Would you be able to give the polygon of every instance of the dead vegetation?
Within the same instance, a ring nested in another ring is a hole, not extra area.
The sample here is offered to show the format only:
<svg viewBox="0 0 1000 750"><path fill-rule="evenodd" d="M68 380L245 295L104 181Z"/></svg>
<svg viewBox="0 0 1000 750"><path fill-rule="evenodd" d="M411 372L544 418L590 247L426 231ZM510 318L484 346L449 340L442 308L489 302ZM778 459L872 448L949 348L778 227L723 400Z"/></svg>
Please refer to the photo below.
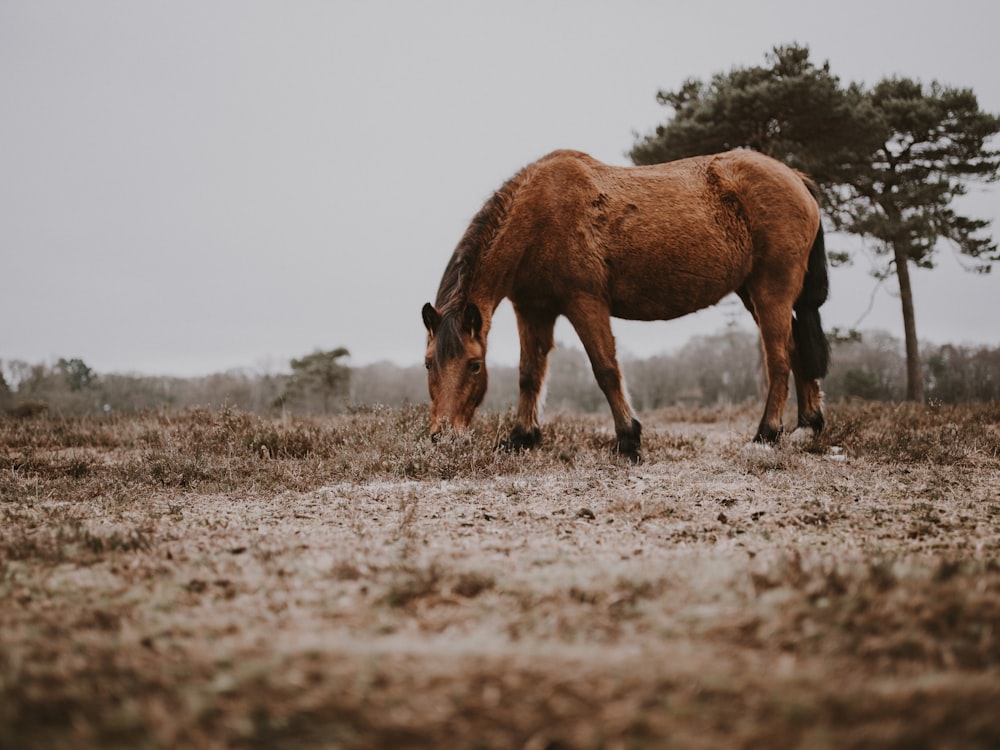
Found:
<svg viewBox="0 0 1000 750"><path fill-rule="evenodd" d="M613 436L603 417L556 416L546 425L544 448L519 456L493 451L510 422L503 414L482 416L473 435L429 443L425 408L375 409L324 419L264 419L228 410L74 419L45 416L0 421L0 748L139 747L752 747L996 747L1000 736L1000 407L989 405L922 407L857 403L834 406L823 438L803 447L745 448L757 409L671 410L645 415L644 463L633 468L610 455Z"/></svg>

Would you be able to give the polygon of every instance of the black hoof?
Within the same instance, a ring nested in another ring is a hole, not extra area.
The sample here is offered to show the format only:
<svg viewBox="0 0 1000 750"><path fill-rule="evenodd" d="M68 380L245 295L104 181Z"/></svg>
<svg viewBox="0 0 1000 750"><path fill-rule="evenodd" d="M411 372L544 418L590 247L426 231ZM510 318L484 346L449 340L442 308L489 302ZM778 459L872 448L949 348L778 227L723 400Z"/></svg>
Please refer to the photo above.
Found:
<svg viewBox="0 0 1000 750"><path fill-rule="evenodd" d="M757 443L774 444L778 442L783 432L781 428L774 428L761 423L755 436L753 442Z"/></svg>
<svg viewBox="0 0 1000 750"><path fill-rule="evenodd" d="M633 417L631 430L621 432L617 435L616 450L619 454L629 459L630 463L637 464L641 461L641 456L639 452L641 441L641 424Z"/></svg>
<svg viewBox="0 0 1000 750"><path fill-rule="evenodd" d="M500 442L497 447L510 452L518 452L531 449L540 444L541 440L541 430L537 427L527 430L517 425L511 432L507 439Z"/></svg>
<svg viewBox="0 0 1000 750"><path fill-rule="evenodd" d="M642 462L642 458L641 453L637 451L629 452L622 451L618 451L619 455L625 458L633 465L637 465Z"/></svg>
<svg viewBox="0 0 1000 750"><path fill-rule="evenodd" d="M814 414L799 418L797 427L802 428L811 428L817 435L822 432L825 425L825 418L821 411Z"/></svg>

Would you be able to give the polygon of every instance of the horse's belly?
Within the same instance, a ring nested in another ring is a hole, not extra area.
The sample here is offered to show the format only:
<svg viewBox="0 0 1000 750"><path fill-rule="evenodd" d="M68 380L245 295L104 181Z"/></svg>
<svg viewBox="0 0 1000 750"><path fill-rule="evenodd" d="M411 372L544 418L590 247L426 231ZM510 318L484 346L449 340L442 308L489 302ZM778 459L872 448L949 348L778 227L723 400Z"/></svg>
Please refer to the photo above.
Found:
<svg viewBox="0 0 1000 750"><path fill-rule="evenodd" d="M665 320L679 317L715 304L742 284L745 274L742 264L732 258L732 262L703 263L696 265L682 263L670 264L634 264L628 269L613 269L610 284L611 313L614 317L637 320Z"/></svg>

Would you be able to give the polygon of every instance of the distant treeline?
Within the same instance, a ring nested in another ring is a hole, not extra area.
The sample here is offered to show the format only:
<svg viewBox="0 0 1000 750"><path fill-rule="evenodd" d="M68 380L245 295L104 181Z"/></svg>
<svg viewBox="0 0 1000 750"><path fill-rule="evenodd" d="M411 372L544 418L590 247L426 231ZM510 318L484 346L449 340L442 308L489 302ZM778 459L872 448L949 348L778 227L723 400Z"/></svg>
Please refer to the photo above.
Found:
<svg viewBox="0 0 1000 750"><path fill-rule="evenodd" d="M330 352L318 351L291 362L288 373L236 370L208 376L189 378L96 373L80 359L61 359L54 363L31 364L16 360L0 361L0 411L17 416L27 416L44 411L68 415L107 412L134 412L154 409L228 406L255 413L324 413L377 404L392 406L426 402L426 373L421 365L406 367L388 363L351 367L339 362L349 354L341 348ZM641 412L679 404L704 406L760 398L763 392L763 372L757 334L735 327L716 334L697 337L673 353L624 361L623 366L633 405ZM902 341L884 332L835 334L831 336L833 355L831 370L823 385L827 399L903 400L905 390L905 357ZM1000 347L938 346L924 345L923 369L928 400L946 403L1000 400ZM606 408L604 397L597 387L584 352L574 347L559 347L551 354L546 405L551 410L590 412ZM485 408L502 411L517 405L517 367L493 365Z"/></svg>

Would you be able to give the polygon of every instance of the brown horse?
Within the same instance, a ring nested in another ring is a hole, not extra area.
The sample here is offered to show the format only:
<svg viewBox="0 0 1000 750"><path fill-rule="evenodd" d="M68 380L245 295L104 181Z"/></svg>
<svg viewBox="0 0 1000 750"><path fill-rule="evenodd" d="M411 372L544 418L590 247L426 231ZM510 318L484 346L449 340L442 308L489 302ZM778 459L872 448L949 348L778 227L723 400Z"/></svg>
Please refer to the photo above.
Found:
<svg viewBox="0 0 1000 750"><path fill-rule="evenodd" d="M790 370L794 376L798 397L798 425L818 432L824 424L819 379L826 374L830 354L817 311L828 295L827 268L816 188L807 177L775 160L755 152L742 150L643 167L613 167L575 151L556 151L525 167L493 194L471 222L445 270L434 305L426 304L421 314L428 333L426 359L431 406L432 437L449 424L460 431L468 426L487 389L486 350L492 315L504 297L513 303L520 337L519 402L516 425L504 445L519 450L539 443L539 397L558 315L565 315L578 333L613 414L619 452L638 461L641 428L625 395L609 318L668 320L715 304L730 292L737 292L760 328L768 381L768 401L754 440L773 443L780 436Z"/></svg>

